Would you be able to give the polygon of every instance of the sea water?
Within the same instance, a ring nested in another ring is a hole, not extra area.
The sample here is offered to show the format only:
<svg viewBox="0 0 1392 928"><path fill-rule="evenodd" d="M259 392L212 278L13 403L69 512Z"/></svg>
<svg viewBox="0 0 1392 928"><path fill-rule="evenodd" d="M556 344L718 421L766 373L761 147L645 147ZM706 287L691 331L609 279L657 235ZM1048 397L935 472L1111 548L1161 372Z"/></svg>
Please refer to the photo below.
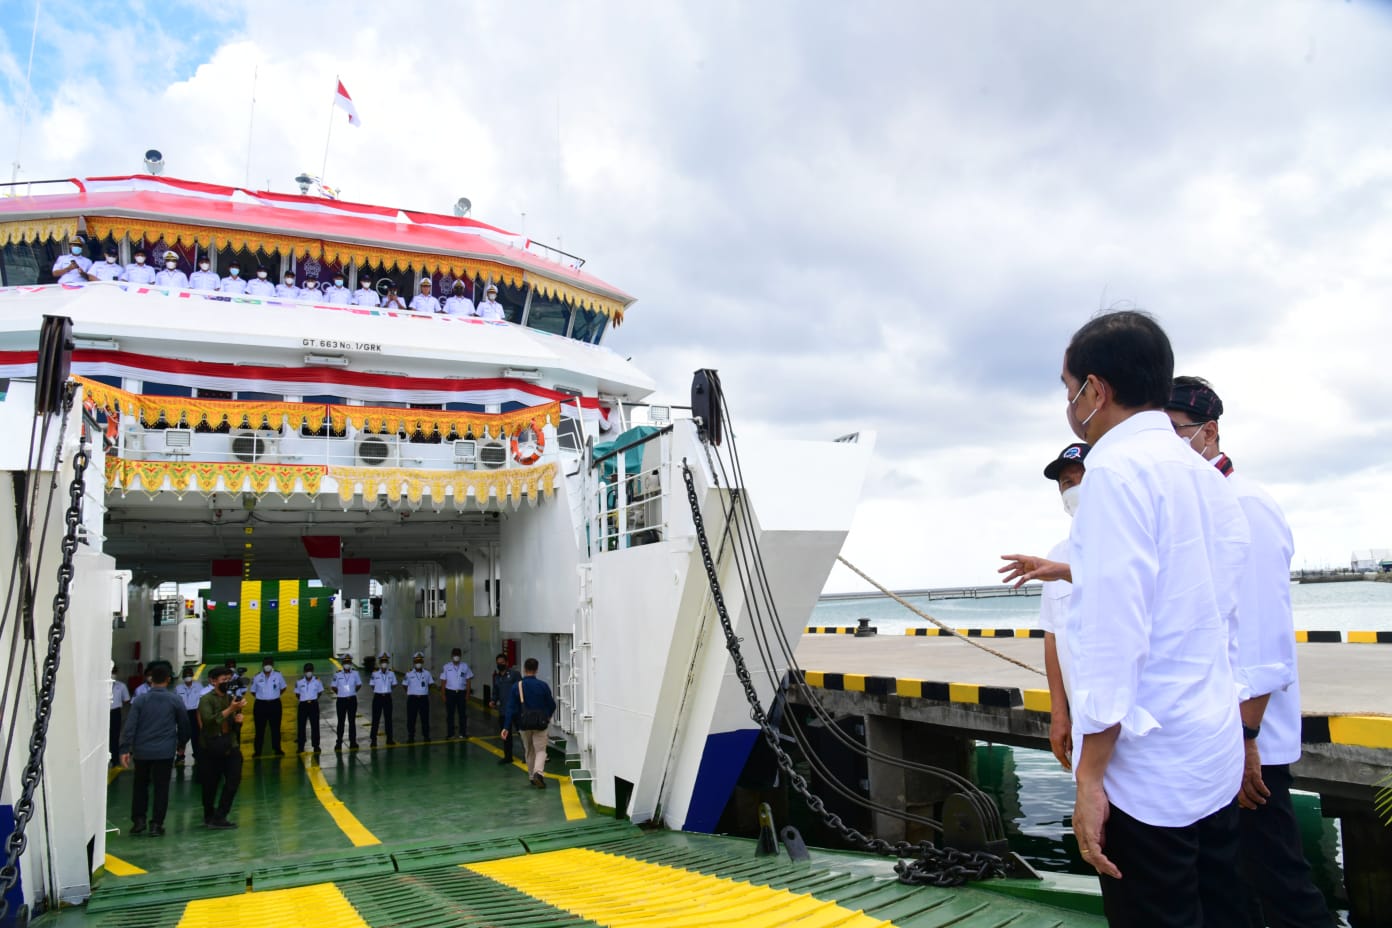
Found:
<svg viewBox="0 0 1392 928"><path fill-rule="evenodd" d="M982 743L977 748L977 781L1000 806L1012 847L1039 869L1087 874L1094 872L1081 858L1070 827L1075 792L1070 774L1063 770L1049 752ZM1296 629L1306 630L1392 630L1392 583L1355 581L1318 584L1292 583L1291 594ZM920 609L953 628L991 627L1028 629L1036 624L1040 599L1035 595L981 599L909 599ZM1321 817L1318 795L1296 792L1293 797L1300 823L1306 853L1317 882L1335 910L1344 910L1338 822ZM886 596L863 600L819 602L807 623L814 626L845 626L867 617L881 634L900 634L909 627L926 627L928 623ZM1392 645L1329 645L1333 647L1388 647Z"/></svg>

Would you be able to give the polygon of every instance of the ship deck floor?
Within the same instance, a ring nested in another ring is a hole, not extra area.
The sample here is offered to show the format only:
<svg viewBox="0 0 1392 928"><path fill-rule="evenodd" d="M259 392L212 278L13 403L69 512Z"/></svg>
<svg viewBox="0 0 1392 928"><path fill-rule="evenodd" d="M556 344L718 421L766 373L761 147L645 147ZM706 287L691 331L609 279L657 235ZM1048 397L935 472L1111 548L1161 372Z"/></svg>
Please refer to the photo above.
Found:
<svg viewBox="0 0 1392 928"><path fill-rule="evenodd" d="M227 832L204 829L199 788L192 767L176 768L164 838L128 833L133 774L114 770L109 783L107 857L88 904L39 917L37 926L97 925L118 928L228 924L369 926L656 925L840 925L857 928L880 925L1039 928L1102 925L1100 916L1062 909L978 888L907 887L894 882L890 861L847 853L815 851L811 864L754 856L751 840L641 829L603 814L559 772L561 759L551 756L547 790L532 789L520 764L502 766L496 717L474 706L468 740L404 744L404 719L397 717L398 746L369 748L363 731L358 751L294 754L293 713L283 728L287 754L253 759L245 743L244 778L230 817L241 827ZM322 745L332 748L331 720L325 719ZM1096 905L1083 894L1077 904L1086 909Z"/></svg>

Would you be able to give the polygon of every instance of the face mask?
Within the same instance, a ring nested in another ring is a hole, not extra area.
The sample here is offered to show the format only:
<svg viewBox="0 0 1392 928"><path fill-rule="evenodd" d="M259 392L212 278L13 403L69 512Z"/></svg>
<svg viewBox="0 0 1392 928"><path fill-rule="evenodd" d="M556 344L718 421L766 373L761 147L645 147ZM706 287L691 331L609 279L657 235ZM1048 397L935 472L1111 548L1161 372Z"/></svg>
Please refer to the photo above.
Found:
<svg viewBox="0 0 1392 928"><path fill-rule="evenodd" d="M452 656L452 663L458 664L462 661L460 656Z"/></svg>
<svg viewBox="0 0 1392 928"><path fill-rule="evenodd" d="M304 675L306 680L312 680L315 675L313 671L307 671Z"/></svg>
<svg viewBox="0 0 1392 928"><path fill-rule="evenodd" d="M1061 492L1061 498L1064 510L1072 518L1076 513L1080 499L1080 487L1075 485Z"/></svg>
<svg viewBox="0 0 1392 928"><path fill-rule="evenodd" d="M312 291L317 289L317 282L305 282L304 289Z"/></svg>
<svg viewBox="0 0 1392 928"><path fill-rule="evenodd" d="M105 258L107 263L116 263L116 255L106 255Z"/></svg>
<svg viewBox="0 0 1392 928"><path fill-rule="evenodd" d="M202 271L208 271L210 268L210 262L206 261L202 261L199 266Z"/></svg>
<svg viewBox="0 0 1392 928"><path fill-rule="evenodd" d="M165 264L167 269L173 270L177 268L177 262L170 261Z"/></svg>
<svg viewBox="0 0 1392 928"><path fill-rule="evenodd" d="M423 670L423 663L418 662L413 665L415 670L419 671Z"/></svg>
<svg viewBox="0 0 1392 928"><path fill-rule="evenodd" d="M263 666L263 671L268 674L273 671L273 665L267 664Z"/></svg>
<svg viewBox="0 0 1392 928"><path fill-rule="evenodd" d="M1069 399L1067 409L1069 421L1076 437L1082 440L1086 440L1086 426L1095 415L1099 407L1094 409L1084 420L1077 421L1073 412L1073 406L1086 390L1088 385L1086 380L1076 394Z"/></svg>
<svg viewBox="0 0 1392 928"><path fill-rule="evenodd" d="M285 280L285 286L294 286L294 277L287 277Z"/></svg>
<svg viewBox="0 0 1392 928"><path fill-rule="evenodd" d="M135 258L135 263L143 265L146 260L145 256L141 255L137 255Z"/></svg>
<svg viewBox="0 0 1392 928"><path fill-rule="evenodd" d="M80 246L72 246L70 250L72 255L80 255L83 250Z"/></svg>
<svg viewBox="0 0 1392 928"><path fill-rule="evenodd" d="M333 281L335 286L343 286L344 282L342 278L337 278Z"/></svg>
<svg viewBox="0 0 1392 928"><path fill-rule="evenodd" d="M192 680L192 676L186 676L182 678L183 682L186 686L191 684Z"/></svg>
<svg viewBox="0 0 1392 928"><path fill-rule="evenodd" d="M345 672L350 672L354 669L352 664L348 663L343 664L343 668Z"/></svg>
<svg viewBox="0 0 1392 928"><path fill-rule="evenodd" d="M507 669L507 665L503 664L498 664L497 667L498 672L505 672Z"/></svg>
<svg viewBox="0 0 1392 928"><path fill-rule="evenodd" d="M258 271L257 276L260 279L266 279L268 275L267 276L267 272L262 271Z"/></svg>
<svg viewBox="0 0 1392 928"><path fill-rule="evenodd" d="M365 290L370 289L370 281L365 280L360 283L361 289Z"/></svg>
<svg viewBox="0 0 1392 928"><path fill-rule="evenodd" d="M229 274L231 277L235 277L239 276L239 268L234 266L229 268Z"/></svg>
<svg viewBox="0 0 1392 928"><path fill-rule="evenodd" d="M217 690L221 693L226 693L230 685L230 681L225 680L220 682L216 686Z"/></svg>
<svg viewBox="0 0 1392 928"><path fill-rule="evenodd" d="M1194 435L1190 437L1188 441L1191 447L1202 456L1206 456L1206 450L1209 444L1205 441L1200 447L1194 447L1194 439L1200 437L1204 430L1202 425L1195 430Z"/></svg>

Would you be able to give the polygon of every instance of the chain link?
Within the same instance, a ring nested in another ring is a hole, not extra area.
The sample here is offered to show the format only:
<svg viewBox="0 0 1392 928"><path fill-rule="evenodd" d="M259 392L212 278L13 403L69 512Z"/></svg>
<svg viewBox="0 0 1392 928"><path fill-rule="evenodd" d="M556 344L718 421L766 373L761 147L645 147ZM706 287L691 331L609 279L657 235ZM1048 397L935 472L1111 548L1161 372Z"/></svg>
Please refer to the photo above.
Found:
<svg viewBox="0 0 1392 928"><path fill-rule="evenodd" d="M43 665L40 689L34 723L29 741L29 757L21 776L21 794L14 806L14 828L5 845L5 863L0 868L0 923L4 923L9 913L8 894L18 881L18 861L27 846L26 828L35 811L34 795L42 777L46 740L53 707L61 647L66 631L66 617L70 602L70 590L75 571L75 556L78 546L85 494L85 472L90 461L85 433L73 459L75 473L69 488L69 505L65 514L65 533L62 540L57 589L53 601L53 621L49 629L47 651ZM64 399L62 426L59 432L60 444L66 431L66 423L73 404L75 386L69 382Z"/></svg>
<svg viewBox="0 0 1392 928"><path fill-rule="evenodd" d="M929 841L914 843L903 841L893 842L863 833L826 808L824 800L812 791L805 778L794 769L792 757L782 748L778 731L770 724L756 692L725 604L716 566L707 535L690 465L683 459L683 476L694 526L709 584L729 653L749 705L751 718L757 723L780 768L811 811L847 844L880 855L914 859L900 861L894 866L900 882L920 885L957 886L972 880L982 880L1005 875L1007 866L1001 857L983 851L969 852L948 848L939 848Z"/></svg>

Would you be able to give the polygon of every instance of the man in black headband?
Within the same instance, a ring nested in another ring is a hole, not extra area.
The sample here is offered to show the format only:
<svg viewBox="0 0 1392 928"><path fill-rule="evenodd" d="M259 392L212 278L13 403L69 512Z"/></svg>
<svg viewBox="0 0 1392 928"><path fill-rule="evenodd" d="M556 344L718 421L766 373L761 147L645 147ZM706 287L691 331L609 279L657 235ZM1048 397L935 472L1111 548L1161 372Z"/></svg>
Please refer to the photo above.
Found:
<svg viewBox="0 0 1392 928"><path fill-rule="evenodd" d="M1289 765L1301 757L1300 703L1289 576L1293 547L1291 531L1280 508L1267 493L1244 476L1234 473L1232 461L1220 449L1219 420L1225 407L1210 383L1195 376L1176 377L1166 409L1176 433L1227 477L1250 526L1251 542L1238 593L1237 662L1233 669L1243 727L1245 756L1242 786L1238 794L1241 868L1250 888L1253 923L1283 928L1334 925L1321 892L1313 885L1290 795L1292 780Z"/></svg>

